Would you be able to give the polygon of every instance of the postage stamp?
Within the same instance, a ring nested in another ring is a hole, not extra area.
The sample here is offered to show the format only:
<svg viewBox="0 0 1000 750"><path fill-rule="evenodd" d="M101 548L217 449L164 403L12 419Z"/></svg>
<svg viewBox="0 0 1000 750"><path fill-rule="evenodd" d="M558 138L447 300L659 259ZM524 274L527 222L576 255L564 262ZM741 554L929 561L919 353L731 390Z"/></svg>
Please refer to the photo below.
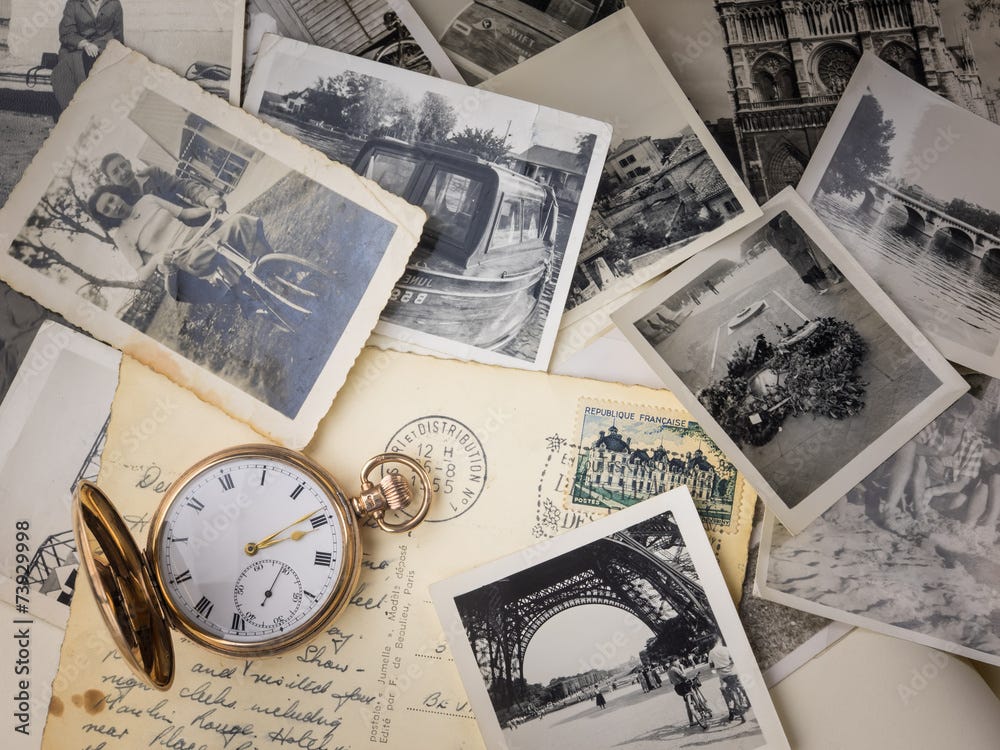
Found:
<svg viewBox="0 0 1000 750"><path fill-rule="evenodd" d="M564 488L565 502L569 507L592 510L618 510L682 485L687 486L704 523L720 532L737 533L744 499L755 495L745 479L695 420L685 411L651 408L647 405L581 399L577 417L572 474Z"/></svg>

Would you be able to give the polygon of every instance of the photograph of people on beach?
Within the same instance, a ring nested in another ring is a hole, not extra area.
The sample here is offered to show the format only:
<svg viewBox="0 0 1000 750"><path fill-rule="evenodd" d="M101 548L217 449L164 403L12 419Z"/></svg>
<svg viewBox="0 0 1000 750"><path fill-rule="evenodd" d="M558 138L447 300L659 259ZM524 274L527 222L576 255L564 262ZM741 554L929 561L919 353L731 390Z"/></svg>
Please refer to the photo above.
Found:
<svg viewBox="0 0 1000 750"><path fill-rule="evenodd" d="M996 620L1000 595L1000 548L997 543L1000 514L1000 380L977 374L967 376L972 389L855 487L799 535L793 536L767 518L756 582L765 598L813 613L994 664L1000 664L1000 631Z"/></svg>

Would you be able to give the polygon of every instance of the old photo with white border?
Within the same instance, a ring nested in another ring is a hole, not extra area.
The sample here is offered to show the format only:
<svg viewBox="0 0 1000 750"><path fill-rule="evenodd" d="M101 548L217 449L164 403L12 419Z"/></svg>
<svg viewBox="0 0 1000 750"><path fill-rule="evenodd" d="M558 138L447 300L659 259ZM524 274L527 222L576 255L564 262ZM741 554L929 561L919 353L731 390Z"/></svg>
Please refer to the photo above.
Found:
<svg viewBox="0 0 1000 750"><path fill-rule="evenodd" d="M871 54L860 62L796 190L889 296L945 356L954 362L1000 378L1000 203L994 177L1000 172L1000 127L933 93Z"/></svg>
<svg viewBox="0 0 1000 750"><path fill-rule="evenodd" d="M244 106L270 124L346 164L428 212L428 219L419 245L393 291L375 333L400 341L402 347L424 349L466 360L536 370L547 368L611 136L611 126L604 122L298 42L269 36L261 49Z"/></svg>
<svg viewBox="0 0 1000 750"><path fill-rule="evenodd" d="M0 214L0 278L70 321L131 355L276 440L295 447L305 446L349 371L416 242L425 214L367 181L139 55L117 45L106 52L53 133Z"/></svg>
<svg viewBox="0 0 1000 750"><path fill-rule="evenodd" d="M612 316L618 327L740 470L744 472L772 511L793 534L801 530L968 389L967 384L879 288L795 192L788 188L765 205L763 218L694 257Z"/></svg>
<svg viewBox="0 0 1000 750"><path fill-rule="evenodd" d="M488 749L572 746L581 750L697 740L700 747L740 750L789 747L688 490L681 487L542 543L430 586L430 592ZM532 625L529 643L504 644L500 631L526 617ZM697 706L701 697L711 710L701 726L691 719L685 704ZM726 691L741 688L748 701L735 716ZM582 580L595 583L574 595ZM534 640L547 643L530 650Z"/></svg>
<svg viewBox="0 0 1000 750"><path fill-rule="evenodd" d="M265 34L270 33L438 77L464 84L464 79L411 5L407 0L382 0L357 7L353 0L333 0L321 5L305 5L287 0L247 0L247 17L245 34L244 75L248 81L260 45ZM244 35L243 23L236 33Z"/></svg>
<svg viewBox="0 0 1000 750"><path fill-rule="evenodd" d="M1000 666L1000 639L995 618L1000 595L1000 548L997 543L1000 508L1000 380L977 374L967 376L973 388L797 536L791 536L767 514L755 580L763 598L808 612Z"/></svg>

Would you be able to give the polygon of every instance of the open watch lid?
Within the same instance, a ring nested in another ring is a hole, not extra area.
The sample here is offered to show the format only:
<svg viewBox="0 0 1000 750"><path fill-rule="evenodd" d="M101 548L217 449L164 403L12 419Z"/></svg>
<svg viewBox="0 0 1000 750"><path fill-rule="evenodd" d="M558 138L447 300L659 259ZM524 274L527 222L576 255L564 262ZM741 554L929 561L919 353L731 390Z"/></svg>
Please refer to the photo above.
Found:
<svg viewBox="0 0 1000 750"><path fill-rule="evenodd" d="M91 586L101 613L123 658L154 687L164 690L170 687L174 676L175 662L170 632L145 560L123 520L102 490L92 483L82 480L74 493L73 522L78 551L88 574Z"/></svg>

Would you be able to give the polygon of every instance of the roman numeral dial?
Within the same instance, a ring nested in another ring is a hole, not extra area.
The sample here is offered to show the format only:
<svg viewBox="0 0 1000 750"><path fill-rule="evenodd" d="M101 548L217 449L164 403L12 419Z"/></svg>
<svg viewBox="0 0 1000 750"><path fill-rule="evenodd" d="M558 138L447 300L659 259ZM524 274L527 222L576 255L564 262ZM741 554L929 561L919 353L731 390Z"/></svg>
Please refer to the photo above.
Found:
<svg viewBox="0 0 1000 750"><path fill-rule="evenodd" d="M168 605L185 634L197 638L199 632L230 643L251 645L289 636L313 621L325 610L344 571L345 533L358 533L343 520L350 510L341 506L341 496L330 493L324 480L292 462L271 458L263 450L259 456L236 457L214 464L183 479L183 484L171 490L154 545L158 581Z"/></svg>

